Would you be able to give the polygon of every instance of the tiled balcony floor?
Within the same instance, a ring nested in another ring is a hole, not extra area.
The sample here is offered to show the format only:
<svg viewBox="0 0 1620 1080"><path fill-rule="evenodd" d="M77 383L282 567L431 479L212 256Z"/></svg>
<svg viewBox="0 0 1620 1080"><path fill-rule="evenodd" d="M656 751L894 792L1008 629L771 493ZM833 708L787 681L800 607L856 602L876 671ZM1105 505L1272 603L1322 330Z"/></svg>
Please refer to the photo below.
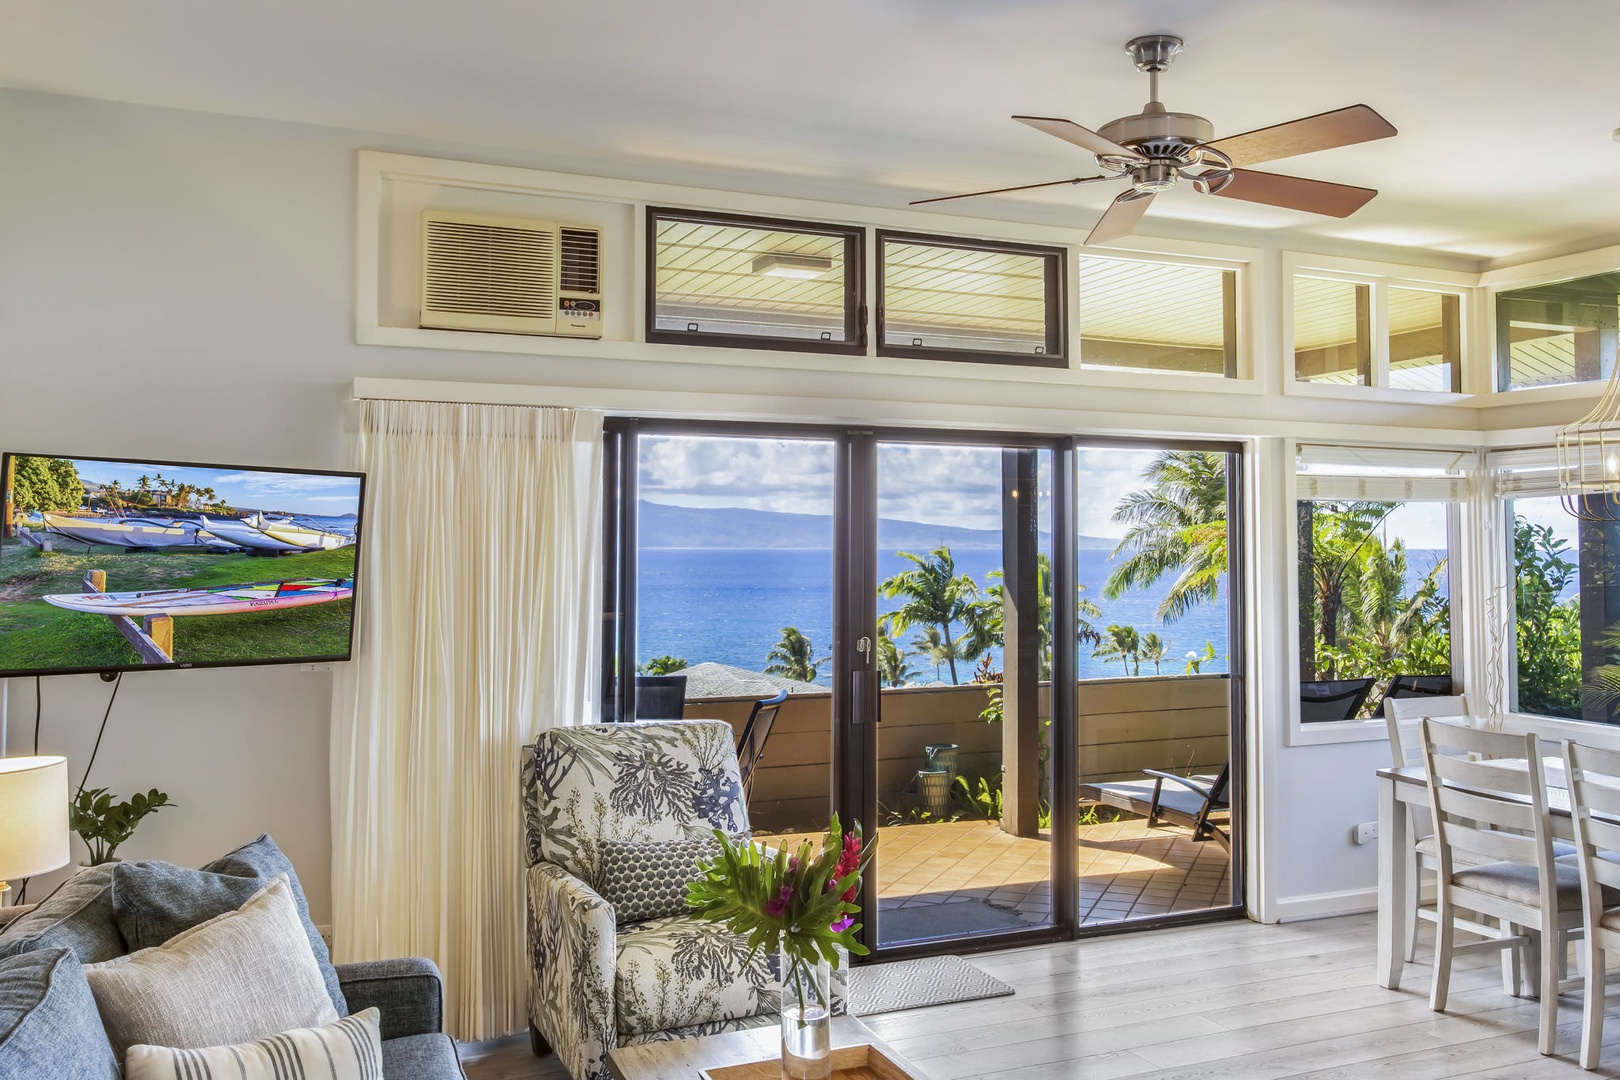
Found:
<svg viewBox="0 0 1620 1080"><path fill-rule="evenodd" d="M963 821L883 827L880 831L879 910L979 902L1037 925L1051 921L1050 853L1048 840L1010 836L990 821ZM1215 842L1194 843L1185 829L1164 825L1148 830L1144 818L1128 817L1116 822L1079 827L1080 919L1086 926L1226 905L1231 895L1230 858ZM775 845L790 840L784 837L769 840Z"/></svg>

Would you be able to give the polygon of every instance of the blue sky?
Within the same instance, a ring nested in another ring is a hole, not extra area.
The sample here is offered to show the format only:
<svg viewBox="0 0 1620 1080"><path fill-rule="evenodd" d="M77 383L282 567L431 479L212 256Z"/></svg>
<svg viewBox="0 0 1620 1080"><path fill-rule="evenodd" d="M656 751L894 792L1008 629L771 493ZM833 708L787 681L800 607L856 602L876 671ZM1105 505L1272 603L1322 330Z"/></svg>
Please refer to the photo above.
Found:
<svg viewBox="0 0 1620 1080"><path fill-rule="evenodd" d="M127 489L135 489L142 474L154 479L158 475L198 487L212 487L219 497L233 507L326 516L357 514L360 482L358 478L251 469L190 467L85 459L72 459L80 478L102 485L114 480Z"/></svg>

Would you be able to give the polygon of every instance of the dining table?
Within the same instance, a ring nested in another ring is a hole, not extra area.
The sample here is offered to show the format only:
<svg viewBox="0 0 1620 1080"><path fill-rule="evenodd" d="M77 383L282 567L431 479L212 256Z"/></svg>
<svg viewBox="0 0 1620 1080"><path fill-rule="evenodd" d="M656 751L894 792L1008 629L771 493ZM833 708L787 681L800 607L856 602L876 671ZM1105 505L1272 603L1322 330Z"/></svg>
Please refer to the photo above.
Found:
<svg viewBox="0 0 1620 1080"><path fill-rule="evenodd" d="M1419 838L1413 826L1413 808L1428 810L1429 802L1426 768L1420 764L1398 768L1388 767L1377 770L1379 790L1379 822L1377 914L1377 984L1391 990L1400 987L1407 946L1407 917L1421 885L1415 846ZM1556 838L1568 841L1574 840L1573 821L1561 758L1543 758L1551 831ZM1486 763L1523 772L1528 767L1525 759L1500 759ZM1511 978L1504 964L1504 980Z"/></svg>

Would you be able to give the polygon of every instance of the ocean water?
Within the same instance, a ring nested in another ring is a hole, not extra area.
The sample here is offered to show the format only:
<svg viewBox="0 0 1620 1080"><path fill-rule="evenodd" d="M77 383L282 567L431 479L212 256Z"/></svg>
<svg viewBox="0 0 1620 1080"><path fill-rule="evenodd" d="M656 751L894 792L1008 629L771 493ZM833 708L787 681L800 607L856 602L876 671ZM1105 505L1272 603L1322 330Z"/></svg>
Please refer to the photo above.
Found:
<svg viewBox="0 0 1620 1080"><path fill-rule="evenodd" d="M639 552L637 661L663 655L682 657L690 664L712 661L760 672L784 627L795 626L811 639L817 659L826 655L831 645L833 560L831 549L782 549L644 548ZM1216 660L1201 667L1205 673L1227 671L1228 634L1226 598L1200 605L1175 623L1159 624L1154 612L1172 583L1167 578L1153 588L1132 591L1114 601L1103 598L1102 586L1114 564L1106 550L1081 550L1078 575L1086 597L1103 609L1102 617L1090 619L1099 630L1110 624L1133 625L1143 634L1155 630L1168 643L1162 674L1181 674L1185 669L1187 651L1203 652L1206 641L1214 645ZM1002 566L1000 549L952 548L958 572L969 574L983 588L994 581L988 575ZM1082 679L1122 675L1121 663L1092 657L1089 644L1078 648ZM919 682L951 682L948 666L935 667L914 655L909 660ZM880 559L879 580L911 567L908 561L891 552ZM958 680L969 682L974 664L958 662ZM879 597L879 612L894 610L901 602ZM824 668L816 682L830 685L830 670ZM914 628L899 636L903 646L917 632ZM1143 665L1142 674L1151 674L1151 665Z"/></svg>

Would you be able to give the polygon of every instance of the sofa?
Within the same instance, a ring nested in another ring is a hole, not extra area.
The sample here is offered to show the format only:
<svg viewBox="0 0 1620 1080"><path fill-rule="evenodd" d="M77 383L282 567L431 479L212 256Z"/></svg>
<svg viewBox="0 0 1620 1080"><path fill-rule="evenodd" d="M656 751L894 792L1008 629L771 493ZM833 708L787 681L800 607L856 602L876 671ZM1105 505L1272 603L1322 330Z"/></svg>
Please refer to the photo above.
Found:
<svg viewBox="0 0 1620 1080"><path fill-rule="evenodd" d="M114 910L114 864L83 868L38 905L0 923L0 1080L77 1080L119 1075L81 965L107 961L131 951ZM330 994L341 1015L375 1007L380 1011L383 1074L391 1080L465 1080L454 1043L441 1029L443 999L439 972L431 960L414 958L331 965L324 944L308 919L307 906L289 863L267 835L197 871L151 863L174 871L167 881L214 883L209 872L237 875L287 873ZM45 1072L41 1072L39 1045L63 1047ZM250 877L239 888L253 888Z"/></svg>
<svg viewBox="0 0 1620 1080"><path fill-rule="evenodd" d="M607 1080L607 1052L620 1046L777 1024L780 996L775 957L751 952L746 940L716 923L693 919L685 908L685 882L697 877L695 864L717 848L714 829L739 839L751 837L732 728L719 720L693 720L590 725L548 730L523 751L521 770L527 845L526 894L531 970L529 1005L531 1040L537 1056L553 1048L573 1080ZM843 1011L846 964L833 972L834 1011Z"/></svg>

